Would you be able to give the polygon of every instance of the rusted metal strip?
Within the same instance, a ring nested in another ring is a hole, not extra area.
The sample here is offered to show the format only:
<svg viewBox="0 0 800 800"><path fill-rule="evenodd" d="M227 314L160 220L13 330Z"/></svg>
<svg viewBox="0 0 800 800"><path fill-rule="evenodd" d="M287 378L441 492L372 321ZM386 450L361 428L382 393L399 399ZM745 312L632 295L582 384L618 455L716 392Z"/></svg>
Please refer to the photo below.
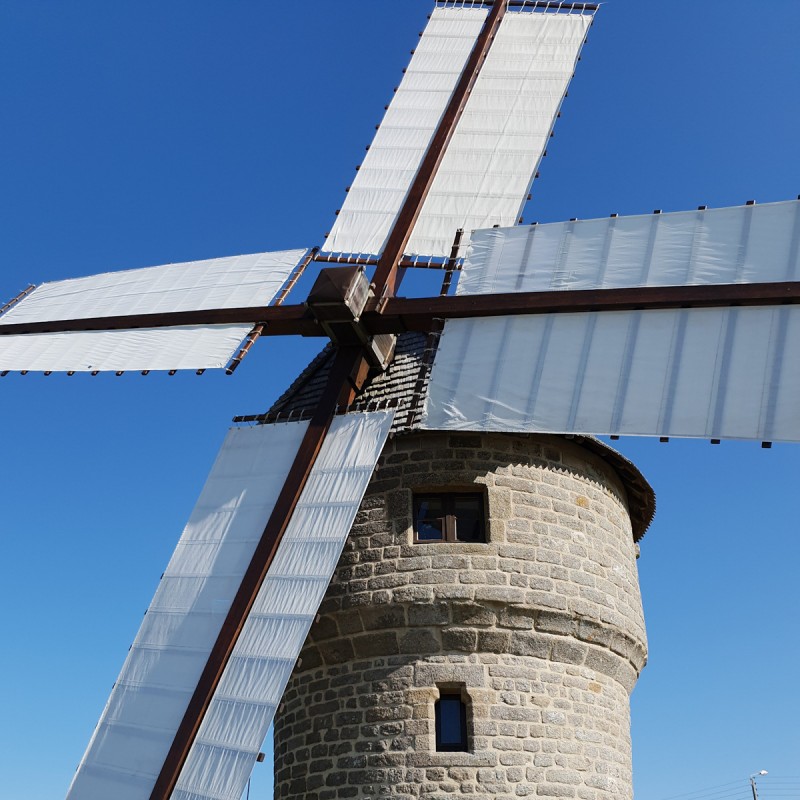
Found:
<svg viewBox="0 0 800 800"><path fill-rule="evenodd" d="M329 253L322 253L315 258L315 263L325 263L343 265L378 266L379 258L375 256L360 257L353 254L336 255ZM421 257L409 257L401 259L399 265L400 269L424 269L445 270L448 266L448 259L439 256L433 257L419 256Z"/></svg>
<svg viewBox="0 0 800 800"><path fill-rule="evenodd" d="M281 306L298 281L302 276L308 266L315 258L320 249L315 247L308 253L294 271L286 284L276 298L272 307ZM235 372L266 328L266 323L258 323L247 336L244 344L226 368L226 374L230 376Z"/></svg>
<svg viewBox="0 0 800 800"><path fill-rule="evenodd" d="M297 412L291 411L281 411L247 415L240 415L233 418L232 422L236 424L256 423L261 424L271 424L283 422L299 421L312 418L313 411L306 410ZM400 403L400 398L381 398L362 403L355 402L347 406L338 406L335 416L358 412L374 412L398 407Z"/></svg>
<svg viewBox="0 0 800 800"><path fill-rule="evenodd" d="M334 417L341 388L347 381L361 359L361 348L341 348L335 358L322 398L313 415L267 524L242 581L185 713L167 757L150 796L150 800L169 800L179 779L181 771L236 643L298 502Z"/></svg>
<svg viewBox="0 0 800 800"><path fill-rule="evenodd" d="M0 317L28 295L36 288L36 285L32 284L25 289L0 308Z"/></svg>
<svg viewBox="0 0 800 800"><path fill-rule="evenodd" d="M449 292L455 272L459 269L458 262L458 256L461 242L463 235L463 229L458 229L455 235L449 259L448 258L447 267L440 292L440 296L446 296Z"/></svg>
<svg viewBox="0 0 800 800"><path fill-rule="evenodd" d="M377 256L368 256L364 257L354 254L345 254L321 253L316 256L315 261L317 263L348 265L376 266L378 262Z"/></svg>
<svg viewBox="0 0 800 800"><path fill-rule="evenodd" d="M324 252L317 255L315 259L316 263L326 263L346 265L351 265L374 266L378 263L378 256L350 253Z"/></svg>
<svg viewBox="0 0 800 800"><path fill-rule="evenodd" d="M314 411L308 410L302 410L297 412L293 412L281 411L247 415L237 415L232 420L233 424L251 423L268 424L281 422L298 421L303 421L312 417Z"/></svg>
<svg viewBox="0 0 800 800"><path fill-rule="evenodd" d="M558 0L507 0L507 5L511 8L532 9L558 11L566 12L583 11L596 12L599 8L599 4L594 3L572 2L558 2ZM493 0L485 0L475 4L487 7L494 5Z"/></svg>
<svg viewBox="0 0 800 800"><path fill-rule="evenodd" d="M504 0L493 4L482 30L476 42L428 149L398 215L397 219L388 238L373 278L376 289L376 307L386 299L394 296L402 274L400 266L404 251L450 141L460 120L471 90L476 80L507 9L507 4Z"/></svg>
<svg viewBox="0 0 800 800"><path fill-rule="evenodd" d="M277 296L272 304L273 307L282 305L288 295L302 276L311 262L314 261L319 251L319 247L314 247L303 259L293 272L286 284Z"/></svg>
<svg viewBox="0 0 800 800"><path fill-rule="evenodd" d="M263 323L258 323L251 331L248 335L244 344L239 351L226 368L226 374L230 376L234 373L255 343L264 332L267 326Z"/></svg>

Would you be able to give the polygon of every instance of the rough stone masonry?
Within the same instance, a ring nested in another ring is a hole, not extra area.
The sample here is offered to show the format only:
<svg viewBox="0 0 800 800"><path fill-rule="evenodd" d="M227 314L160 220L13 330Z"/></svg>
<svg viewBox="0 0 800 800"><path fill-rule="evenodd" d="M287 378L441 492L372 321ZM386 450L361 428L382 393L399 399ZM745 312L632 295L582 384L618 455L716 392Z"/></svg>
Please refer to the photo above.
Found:
<svg viewBox="0 0 800 800"><path fill-rule="evenodd" d="M334 800L341 798L441 798L465 795L477 798L561 797L588 800L632 798L629 697L646 659L646 641L630 515L630 469L626 479L596 450L558 436L451 434L414 432L393 437L384 451L327 594L289 684L275 722L275 799ZM448 489L482 491L488 524L487 543L436 542L413 544L412 493ZM433 706L442 691L459 693L467 708L468 752L436 752Z"/></svg>

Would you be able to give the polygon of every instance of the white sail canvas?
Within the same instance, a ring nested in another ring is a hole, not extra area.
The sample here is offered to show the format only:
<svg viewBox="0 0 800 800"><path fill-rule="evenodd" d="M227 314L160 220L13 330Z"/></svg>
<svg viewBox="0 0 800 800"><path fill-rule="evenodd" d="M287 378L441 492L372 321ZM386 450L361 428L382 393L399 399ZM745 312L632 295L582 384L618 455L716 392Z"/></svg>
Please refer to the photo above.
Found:
<svg viewBox="0 0 800 800"><path fill-rule="evenodd" d="M427 396L423 427L438 429L749 439L759 441L800 441L800 373L792 367L800 356L800 306L774 306L768 307L704 308L533 315L447 321L438 351Z"/></svg>
<svg viewBox="0 0 800 800"><path fill-rule="evenodd" d="M471 229L515 223L525 201L592 20L593 15L508 11L501 23L437 173L406 248L408 255L449 256L456 230L465 228L467 241ZM380 254L486 18L487 9L466 7L437 7L325 243L324 251Z"/></svg>
<svg viewBox="0 0 800 800"><path fill-rule="evenodd" d="M307 421L233 429L229 433L137 635L68 794L68 800L148 800L195 687L308 426ZM239 800L276 707L336 565L345 540L391 426L394 412L374 412L335 417L266 579L238 641L172 797L184 800L206 798Z"/></svg>
<svg viewBox="0 0 800 800"><path fill-rule="evenodd" d="M800 420L790 412L800 404L800 376L790 366L800 353L800 309L796 306L676 309L535 315L447 321L430 380L424 423L430 429L463 429L800 441ZM458 290L461 295L513 292L794 281L800 279L800 201L561 223L475 232Z"/></svg>
<svg viewBox="0 0 800 800"><path fill-rule="evenodd" d="M269 305L305 254L306 250L288 250L114 272L42 284L0 318L0 334L3 325L116 316L163 313ZM90 372L102 371L200 369L225 367L255 321L242 324L180 326L165 328L0 335L0 366L0 370L60 371Z"/></svg>
<svg viewBox="0 0 800 800"><path fill-rule="evenodd" d="M435 8L384 117L350 188L343 206L323 246L324 251L347 253L380 253L442 117L488 14L484 8Z"/></svg>
<svg viewBox="0 0 800 800"><path fill-rule="evenodd" d="M562 290L791 281L800 278L800 200L765 204L575 221L475 231L458 284L458 295Z"/></svg>

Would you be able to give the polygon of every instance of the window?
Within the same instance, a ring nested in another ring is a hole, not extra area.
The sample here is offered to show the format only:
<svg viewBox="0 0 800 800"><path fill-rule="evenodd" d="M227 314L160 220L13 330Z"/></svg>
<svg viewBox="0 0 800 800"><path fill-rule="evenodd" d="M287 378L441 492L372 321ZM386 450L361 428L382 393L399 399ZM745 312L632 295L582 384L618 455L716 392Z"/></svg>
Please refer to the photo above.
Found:
<svg viewBox="0 0 800 800"><path fill-rule="evenodd" d="M435 721L436 750L440 752L468 752L467 721L467 709L460 691L442 692L439 699L434 705Z"/></svg>
<svg viewBox="0 0 800 800"><path fill-rule="evenodd" d="M437 541L460 542L486 542L483 494L474 493L431 493L414 495L414 543L420 543Z"/></svg>

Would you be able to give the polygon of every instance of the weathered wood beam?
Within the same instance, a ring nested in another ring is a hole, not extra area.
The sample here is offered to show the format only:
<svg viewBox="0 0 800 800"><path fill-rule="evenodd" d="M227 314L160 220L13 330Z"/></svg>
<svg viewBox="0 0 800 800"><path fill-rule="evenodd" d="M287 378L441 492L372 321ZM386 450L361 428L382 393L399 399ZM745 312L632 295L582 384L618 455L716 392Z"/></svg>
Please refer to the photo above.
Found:
<svg viewBox="0 0 800 800"><path fill-rule="evenodd" d="M150 796L150 800L169 800L179 779L181 772L232 652L287 528L334 417L343 386L348 382L362 358L360 348L340 348L333 364L321 399L313 415L278 498L215 643Z"/></svg>
<svg viewBox="0 0 800 800"><path fill-rule="evenodd" d="M507 9L507 2L498 2L493 4L482 30L478 37L450 100L398 215L396 222L388 238L373 277L377 304L395 295L402 271L400 264L406 247L450 141L461 118L472 88L476 80Z"/></svg>
<svg viewBox="0 0 800 800"><path fill-rule="evenodd" d="M761 283L551 291L410 298L388 297L380 310L369 311L362 314L361 321L369 335L431 330L435 320L493 316L691 307L760 306L800 303L800 282ZM325 337L325 333L304 304L278 307L253 307L56 321L0 325L0 335L89 330L107 330L243 323L266 324L263 336L290 335Z"/></svg>
<svg viewBox="0 0 800 800"><path fill-rule="evenodd" d="M296 334L310 336L325 335L304 305L280 306L257 306L222 309L205 309L189 311L82 318L19 323L0 324L0 336L11 335L78 331L96 331L142 329L203 325L250 324L268 323L271 335Z"/></svg>
<svg viewBox="0 0 800 800"><path fill-rule="evenodd" d="M764 306L800 303L800 282L650 287L466 295L422 298L392 298L387 300L381 313L365 313L362 318L363 324L373 334L406 330L429 331L437 320L552 313L596 312L677 308L737 306Z"/></svg>

